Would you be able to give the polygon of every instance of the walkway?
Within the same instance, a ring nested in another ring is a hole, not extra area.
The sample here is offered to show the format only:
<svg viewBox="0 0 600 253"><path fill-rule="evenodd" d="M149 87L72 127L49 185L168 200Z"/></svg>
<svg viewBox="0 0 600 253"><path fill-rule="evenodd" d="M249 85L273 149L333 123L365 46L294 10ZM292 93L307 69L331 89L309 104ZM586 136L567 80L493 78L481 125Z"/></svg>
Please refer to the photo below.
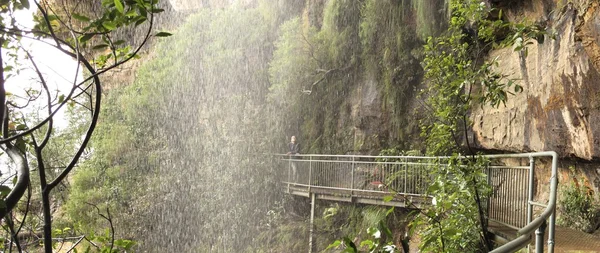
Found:
<svg viewBox="0 0 600 253"><path fill-rule="evenodd" d="M555 239L555 252L578 253L600 253L600 231L595 234L590 234L572 229L563 227L557 227L554 229L556 230ZM516 230L508 228L498 224L490 223L490 231L492 231L496 234L501 234L503 237L512 239L516 238L517 232ZM547 252L547 245L545 245L544 252ZM547 241L547 232L544 240ZM534 249L533 244L531 249Z"/></svg>
<svg viewBox="0 0 600 253"><path fill-rule="evenodd" d="M560 227L556 227L556 237L555 252L582 253L600 253L600 235L596 235L588 234L584 232L578 231L572 229Z"/></svg>
<svg viewBox="0 0 600 253"><path fill-rule="evenodd" d="M318 155L300 155L295 157L282 156L282 160L288 171L281 180L285 183L287 193L299 196L310 197L314 209L314 199L414 208L420 208L431 203L431 198L427 194L430 178L428 171L440 166L446 166L448 157L389 156ZM488 176L488 183L493 187L493 194L488 200L488 220L498 225L496 230L510 231L505 234L496 231L497 236L505 237L505 245L493 252L513 252L528 245L534 237L534 231L545 222L549 228L546 234L554 238L554 216L557 182L556 178L557 164L557 155L553 152L485 156L491 161L485 169ZM561 231L561 239L555 242L557 252L564 252L558 244L570 235ZM522 236L516 239L517 229ZM550 184L550 189L541 186ZM542 199L538 196L544 196L550 199ZM533 181L539 173L538 180ZM540 180L549 182L544 184Z"/></svg>

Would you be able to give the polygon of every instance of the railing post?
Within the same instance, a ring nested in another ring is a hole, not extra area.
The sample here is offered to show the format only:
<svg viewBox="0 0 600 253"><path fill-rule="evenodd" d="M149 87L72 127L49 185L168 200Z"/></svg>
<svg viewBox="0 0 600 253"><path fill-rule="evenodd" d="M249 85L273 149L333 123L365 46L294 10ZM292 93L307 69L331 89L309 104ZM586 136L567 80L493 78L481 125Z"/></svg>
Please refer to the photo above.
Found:
<svg viewBox="0 0 600 253"><path fill-rule="evenodd" d="M407 182L408 178L407 173L409 167L406 163L404 159L400 160L402 161L400 165L401 165L401 168L404 167L404 191L403 191L405 198L404 198L406 201L407 189ZM415 182L415 189L417 188Z"/></svg>
<svg viewBox="0 0 600 253"><path fill-rule="evenodd" d="M527 206L527 224L531 223L533 214L533 205L530 203L533 201L534 189L533 187L534 183L534 179L535 161L534 157L530 156L529 159L530 164L529 173L528 197Z"/></svg>
<svg viewBox="0 0 600 253"><path fill-rule="evenodd" d="M548 252L550 253L554 253L555 235L556 211L556 206L554 203L554 207L552 213L549 218L549 222L548 243ZM557 194L558 188L557 190L558 178L556 174L555 176L551 178L551 192L553 191L557 192L554 194ZM556 167L554 160L553 161L553 167ZM554 158L552 159L557 159L558 158ZM555 170L555 168L552 169Z"/></svg>
<svg viewBox="0 0 600 253"><path fill-rule="evenodd" d="M540 226L536 231L535 233L536 235L536 253L543 253L544 249L544 235L546 227L546 220L543 220L542 224Z"/></svg>
<svg viewBox="0 0 600 253"><path fill-rule="evenodd" d="M309 166L308 183L308 190L309 194L311 192L312 178L312 156L309 156Z"/></svg>
<svg viewBox="0 0 600 253"><path fill-rule="evenodd" d="M492 204L491 204L493 196L494 194L492 189L492 193L485 199L485 203L486 207L488 220L486 222L489 227L489 217L491 217L492 213ZM487 174L486 181L487 179L487 185L491 187L493 190L492 183L492 170L489 166L489 164L487 164L485 169Z"/></svg>
<svg viewBox="0 0 600 253"><path fill-rule="evenodd" d="M313 239L314 221L315 202L315 194L313 193L310 194L311 200L311 210L309 234L309 251L307 252L312 253L313 251Z"/></svg>
<svg viewBox="0 0 600 253"><path fill-rule="evenodd" d="M354 189L355 173L355 158L356 157L352 156L351 177L351 199L354 195L353 191Z"/></svg>
<svg viewBox="0 0 600 253"><path fill-rule="evenodd" d="M292 163L289 155L288 157L288 173L287 192L290 193L290 189L291 175L291 163Z"/></svg>
<svg viewBox="0 0 600 253"><path fill-rule="evenodd" d="M534 187L535 166L535 158L532 156L530 156L529 159L530 164L528 182L528 189L527 210L527 224L530 224L533 218L533 205L531 204L533 200L534 190L533 185ZM530 245L527 246L528 252L530 252ZM536 246L536 252L540 252L538 251L537 250L537 244ZM543 252L543 247L542 250Z"/></svg>
<svg viewBox="0 0 600 253"><path fill-rule="evenodd" d="M549 227L550 225L548 236L548 241L547 243L548 247L548 251L549 253L553 253L554 252L554 248L555 240L554 242L555 232L555 226L556 212L556 208L555 206L554 210L549 219Z"/></svg>

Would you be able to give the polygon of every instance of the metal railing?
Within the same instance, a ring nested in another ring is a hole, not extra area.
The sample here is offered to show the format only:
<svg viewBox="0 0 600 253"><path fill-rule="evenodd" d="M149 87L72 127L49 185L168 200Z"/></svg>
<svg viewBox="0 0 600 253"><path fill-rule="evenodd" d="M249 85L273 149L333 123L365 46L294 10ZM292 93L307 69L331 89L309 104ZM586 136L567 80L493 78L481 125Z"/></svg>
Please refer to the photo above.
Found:
<svg viewBox="0 0 600 253"><path fill-rule="evenodd" d="M339 194L356 195L371 193L388 193L392 192L407 197L425 197L428 184L427 167L434 166L434 157L364 156L332 155L316 155L300 155L288 157L282 159L287 165L287 174L282 180L288 187L299 186L314 190L331 190Z"/></svg>
<svg viewBox="0 0 600 253"><path fill-rule="evenodd" d="M324 155L310 154L292 156L280 155L287 169L287 173L283 173L281 181L285 183L288 191L299 188L303 191L354 197L359 196L381 196L392 193L405 199L416 197L427 198L427 188L431 180L428 172L436 166L443 166L445 157L407 156ZM557 154L553 151L521 154L489 155L483 156L491 161L487 169L488 182L494 191L487 201L488 206L487 219L517 230L519 237L494 250L493 252L513 252L525 247L529 244L532 234L536 231L536 252L543 252L543 239L547 219L549 227L548 246L549 252L553 252L557 180ZM551 159L550 191L547 204L535 202L535 190L534 183L536 168L536 159ZM534 207L546 208L534 219Z"/></svg>

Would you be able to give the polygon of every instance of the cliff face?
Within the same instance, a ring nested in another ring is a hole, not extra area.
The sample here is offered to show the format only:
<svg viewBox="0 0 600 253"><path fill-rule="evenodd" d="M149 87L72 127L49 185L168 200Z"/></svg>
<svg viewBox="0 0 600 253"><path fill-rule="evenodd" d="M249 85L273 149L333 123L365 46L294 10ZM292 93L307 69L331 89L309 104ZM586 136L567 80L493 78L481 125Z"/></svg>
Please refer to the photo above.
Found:
<svg viewBox="0 0 600 253"><path fill-rule="evenodd" d="M523 5L524 9L518 13L509 11L514 19L525 17L546 24L549 33L555 33L555 39L548 38L542 45L535 43L529 47L528 54L524 60L510 48L506 48L492 52L490 57L498 57L500 63L499 69L510 78L520 79L519 83L523 86L524 91L509 98L506 106L476 108L472 113L474 137L475 141L481 148L511 151L531 151L554 150L564 157L574 157L590 160L600 158L600 127L594 124L600 119L600 90L599 81L600 44L598 31L600 24L598 2L582 1L560 5L558 3L539 0Z"/></svg>
<svg viewBox="0 0 600 253"><path fill-rule="evenodd" d="M554 1L532 0L519 3L511 9L504 7L510 19L517 20L525 19L546 25L548 33L556 35L554 40L547 36L544 44L531 44L526 58L521 57L509 47L491 52L489 57L498 57L500 63L498 68L510 78L520 79L519 84L523 86L524 92L509 97L505 107L493 108L488 106L474 108L471 118L473 122L473 140L480 149L520 152L554 150L564 159L560 162L561 172L560 181L568 184L571 179L569 167L576 168L576 173L585 176L587 185L597 192L600 190L600 169L596 162L600 157L600 110L600 9L597 1ZM545 168L540 168L538 173L546 174ZM542 182L539 189L546 189Z"/></svg>

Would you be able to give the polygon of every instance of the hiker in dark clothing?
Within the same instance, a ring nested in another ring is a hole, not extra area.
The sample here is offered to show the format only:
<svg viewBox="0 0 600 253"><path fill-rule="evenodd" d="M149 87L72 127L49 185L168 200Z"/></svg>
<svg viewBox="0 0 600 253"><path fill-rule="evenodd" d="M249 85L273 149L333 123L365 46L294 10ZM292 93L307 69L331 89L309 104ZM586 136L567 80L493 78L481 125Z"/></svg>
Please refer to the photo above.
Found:
<svg viewBox="0 0 600 253"><path fill-rule="evenodd" d="M296 137L292 135L290 143L288 144L289 152L286 154L291 155L295 155L299 154L299 145L296 141Z"/></svg>
<svg viewBox="0 0 600 253"><path fill-rule="evenodd" d="M297 155L299 154L300 149L299 145L296 141L296 137L292 135L290 143L288 145L288 151L287 155L291 156L290 157L290 159L298 159ZM297 169L296 162L294 161L290 161L290 164L292 172L292 176L293 182L297 183L298 179Z"/></svg>

